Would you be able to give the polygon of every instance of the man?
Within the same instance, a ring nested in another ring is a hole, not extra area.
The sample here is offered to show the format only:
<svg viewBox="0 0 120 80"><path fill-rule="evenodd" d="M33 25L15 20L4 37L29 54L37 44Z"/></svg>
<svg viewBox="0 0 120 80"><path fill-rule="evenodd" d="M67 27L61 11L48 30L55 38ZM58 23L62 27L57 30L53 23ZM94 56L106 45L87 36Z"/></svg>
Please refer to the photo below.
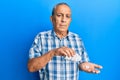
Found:
<svg viewBox="0 0 120 80"><path fill-rule="evenodd" d="M40 79L41 80L78 80L79 70L85 71L86 72L97 73L101 72L98 69L101 68L103 67L101 66L96 64L90 63L86 52L84 48L82 40L80 39L78 35L67 30L70 24L71 20L71 10L68 4L64 3L59 3L53 8L52 15L50 18L53 24L53 30L51 30L44 32L40 32L36 37L30 50L30 55L29 53L30 59L28 63L28 70L31 72L39 71ZM81 60L79 61L74 61L65 59L66 56L71 57L72 57L77 54L80 56ZM97 69L95 68L99 68Z"/></svg>

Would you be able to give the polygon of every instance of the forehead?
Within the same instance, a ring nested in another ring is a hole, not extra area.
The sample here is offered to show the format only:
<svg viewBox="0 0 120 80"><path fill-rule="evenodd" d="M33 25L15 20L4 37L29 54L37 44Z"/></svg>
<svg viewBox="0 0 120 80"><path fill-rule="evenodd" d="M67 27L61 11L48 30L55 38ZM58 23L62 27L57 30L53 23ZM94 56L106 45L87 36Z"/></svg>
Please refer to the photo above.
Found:
<svg viewBox="0 0 120 80"><path fill-rule="evenodd" d="M71 12L70 8L66 5L58 5L57 7L56 5L55 12L58 13L64 13L71 14Z"/></svg>

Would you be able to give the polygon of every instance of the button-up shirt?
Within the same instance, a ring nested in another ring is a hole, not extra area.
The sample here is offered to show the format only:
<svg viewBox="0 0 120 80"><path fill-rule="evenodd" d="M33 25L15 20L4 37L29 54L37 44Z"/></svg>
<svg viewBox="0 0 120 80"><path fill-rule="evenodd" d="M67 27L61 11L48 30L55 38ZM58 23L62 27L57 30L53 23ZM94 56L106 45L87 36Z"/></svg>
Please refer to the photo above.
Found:
<svg viewBox="0 0 120 80"><path fill-rule="evenodd" d="M39 72L40 80L78 80L79 70L79 64L83 62L87 62L89 59L85 50L83 43L81 39L77 34L70 32L68 32L67 36L63 37L65 38L60 39L56 34L53 29L48 31L40 32L35 38L31 48L30 47L29 56L30 60L31 58L35 58L41 56L45 54L49 51L53 49L58 48L65 46L65 47L72 48L75 52L76 54L80 55L81 59L81 61L77 62L72 61L70 60L66 60L64 56L54 56L46 65L46 66L39 70Z"/></svg>

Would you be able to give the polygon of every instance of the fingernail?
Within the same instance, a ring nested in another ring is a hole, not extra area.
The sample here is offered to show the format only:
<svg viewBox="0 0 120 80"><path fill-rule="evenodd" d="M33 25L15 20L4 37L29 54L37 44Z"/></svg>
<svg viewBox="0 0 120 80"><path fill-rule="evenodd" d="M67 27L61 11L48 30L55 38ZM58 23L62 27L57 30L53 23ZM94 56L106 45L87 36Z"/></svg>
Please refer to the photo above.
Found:
<svg viewBox="0 0 120 80"><path fill-rule="evenodd" d="M95 71L92 72L95 73Z"/></svg>
<svg viewBox="0 0 120 80"><path fill-rule="evenodd" d="M104 67L100 66L101 69Z"/></svg>
<svg viewBox="0 0 120 80"><path fill-rule="evenodd" d="M97 74L101 72L99 71L96 72Z"/></svg>

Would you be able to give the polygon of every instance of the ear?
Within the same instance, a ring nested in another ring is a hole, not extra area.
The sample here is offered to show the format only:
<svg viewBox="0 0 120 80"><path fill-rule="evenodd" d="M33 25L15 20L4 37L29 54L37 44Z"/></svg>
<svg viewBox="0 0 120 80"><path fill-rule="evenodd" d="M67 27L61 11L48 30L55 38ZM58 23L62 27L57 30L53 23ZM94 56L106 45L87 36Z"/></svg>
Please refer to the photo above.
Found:
<svg viewBox="0 0 120 80"><path fill-rule="evenodd" d="M53 16L50 16L50 19L52 23L53 21Z"/></svg>
<svg viewBox="0 0 120 80"><path fill-rule="evenodd" d="M72 19L72 17L70 20L71 23Z"/></svg>

